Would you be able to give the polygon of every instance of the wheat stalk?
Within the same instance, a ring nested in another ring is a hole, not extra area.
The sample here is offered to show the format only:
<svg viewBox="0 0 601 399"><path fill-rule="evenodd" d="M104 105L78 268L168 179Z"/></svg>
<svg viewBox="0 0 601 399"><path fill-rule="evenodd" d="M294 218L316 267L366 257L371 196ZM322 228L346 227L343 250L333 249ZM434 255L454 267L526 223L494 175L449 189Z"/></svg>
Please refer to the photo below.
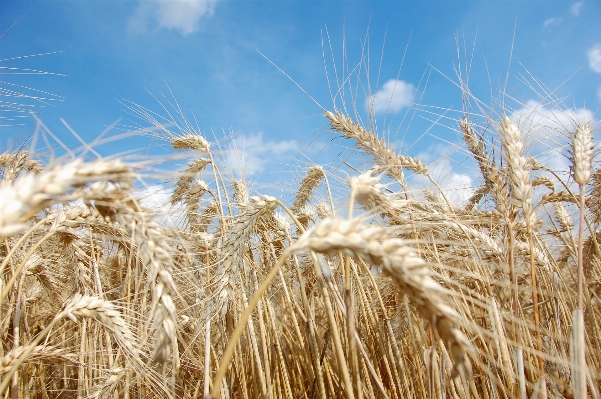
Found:
<svg viewBox="0 0 601 399"><path fill-rule="evenodd" d="M578 125L573 136L571 154L572 165L571 169L574 180L579 186L580 193L579 200L580 217L577 252L578 256L578 289L577 306L573 315L573 325L571 339L571 355L574 390L576 398L586 398L587 394L586 373L587 375L585 332L584 323L584 259L583 255L584 247L585 203L585 186L590 181L592 156L594 144L590 124Z"/></svg>

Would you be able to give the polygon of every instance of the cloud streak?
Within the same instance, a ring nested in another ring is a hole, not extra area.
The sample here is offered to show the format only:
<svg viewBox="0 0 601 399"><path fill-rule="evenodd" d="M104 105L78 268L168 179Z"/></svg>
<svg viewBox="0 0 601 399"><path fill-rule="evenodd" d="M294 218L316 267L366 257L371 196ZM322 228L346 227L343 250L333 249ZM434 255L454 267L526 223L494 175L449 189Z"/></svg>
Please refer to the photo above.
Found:
<svg viewBox="0 0 601 399"><path fill-rule="evenodd" d="M552 17L544 21L543 26L545 28L547 28L553 26L557 26L561 23L562 19L558 17Z"/></svg>
<svg viewBox="0 0 601 399"><path fill-rule="evenodd" d="M228 165L235 176L242 176L251 177L261 172L267 163L272 162L276 162L295 149L295 141L289 140L273 141L275 140L265 140L262 132L249 135L238 135L233 139L234 143L229 149L225 150L225 158Z"/></svg>

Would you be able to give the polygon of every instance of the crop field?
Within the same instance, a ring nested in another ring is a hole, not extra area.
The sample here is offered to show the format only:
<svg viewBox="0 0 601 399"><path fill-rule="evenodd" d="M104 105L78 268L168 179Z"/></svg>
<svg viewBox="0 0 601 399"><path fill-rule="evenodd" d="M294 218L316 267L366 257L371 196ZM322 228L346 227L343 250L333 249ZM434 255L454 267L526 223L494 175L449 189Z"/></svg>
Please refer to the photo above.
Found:
<svg viewBox="0 0 601 399"><path fill-rule="evenodd" d="M552 398L601 399L601 172L595 139L599 123L582 123L558 100L548 100L555 112L515 113L501 93L493 108L478 100L460 74L456 82L463 99L463 109L449 114L436 110L450 132L463 141L457 149L473 172L467 198L455 195L430 162L400 151L387 127L361 112L358 97L340 94L359 90L353 70L341 79L331 106L319 109L323 127L319 137L332 145L319 159L345 151L344 162L302 163L295 158L277 168L295 173L270 173L272 189L233 173L229 151L235 145L202 132L195 119L187 117L174 99L157 111L128 101L121 104L147 128L139 131L170 155L100 156L92 142L55 157L45 139L60 141L38 120L34 130L0 157L0 398L170 398L175 399L460 398ZM568 160L568 171L533 150L538 131L552 130L561 156Z"/></svg>

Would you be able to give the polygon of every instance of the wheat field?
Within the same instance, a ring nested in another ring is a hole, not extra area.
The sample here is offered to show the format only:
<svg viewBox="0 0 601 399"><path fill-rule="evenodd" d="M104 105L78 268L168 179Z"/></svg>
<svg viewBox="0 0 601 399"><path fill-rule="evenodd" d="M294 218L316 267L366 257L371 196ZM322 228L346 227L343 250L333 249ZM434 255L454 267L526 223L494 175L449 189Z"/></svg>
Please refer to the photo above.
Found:
<svg viewBox="0 0 601 399"><path fill-rule="evenodd" d="M130 105L130 110L152 126L186 163L163 187L170 192L169 207L141 200L141 180L155 172L152 162L82 157L58 160L23 150L0 154L0 323L0 396L7 398L392 398L601 398L601 253L596 233L601 222L601 171L594 159L593 125L573 123L562 132L572 169L564 175L529 154L524 122L503 112L465 113L452 122L479 175L479 185L465 204L452 201L422 160L396 152L383 135L336 107L322 113L327 132L366 158L363 170L353 169L347 179L321 164L304 168L292 196L281 198L252 192L247 181L230 177L214 144L185 119L165 121L144 107ZM410 176L420 176L430 187L412 186Z"/></svg>

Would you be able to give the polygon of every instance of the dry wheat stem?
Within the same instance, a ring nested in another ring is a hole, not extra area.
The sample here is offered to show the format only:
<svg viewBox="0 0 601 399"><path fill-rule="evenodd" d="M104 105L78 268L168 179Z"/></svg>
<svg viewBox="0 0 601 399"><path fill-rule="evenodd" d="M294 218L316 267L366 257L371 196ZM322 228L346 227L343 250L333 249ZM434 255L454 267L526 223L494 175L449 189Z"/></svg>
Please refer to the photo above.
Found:
<svg viewBox="0 0 601 399"><path fill-rule="evenodd" d="M538 351L543 352L538 294L537 268L535 260L534 249L534 240L531 223L532 213L532 183L530 177L530 171L531 165L524 156L524 145L521 139L521 134L519 128L505 115L500 123L500 130L504 152L504 156L509 168L509 179L511 183L511 197L516 206L523 209L526 225L529 244L532 294L533 310L535 322L535 331ZM544 361L541 356L537 356L540 373L539 377L543 382L544 387L544 374L545 372Z"/></svg>

